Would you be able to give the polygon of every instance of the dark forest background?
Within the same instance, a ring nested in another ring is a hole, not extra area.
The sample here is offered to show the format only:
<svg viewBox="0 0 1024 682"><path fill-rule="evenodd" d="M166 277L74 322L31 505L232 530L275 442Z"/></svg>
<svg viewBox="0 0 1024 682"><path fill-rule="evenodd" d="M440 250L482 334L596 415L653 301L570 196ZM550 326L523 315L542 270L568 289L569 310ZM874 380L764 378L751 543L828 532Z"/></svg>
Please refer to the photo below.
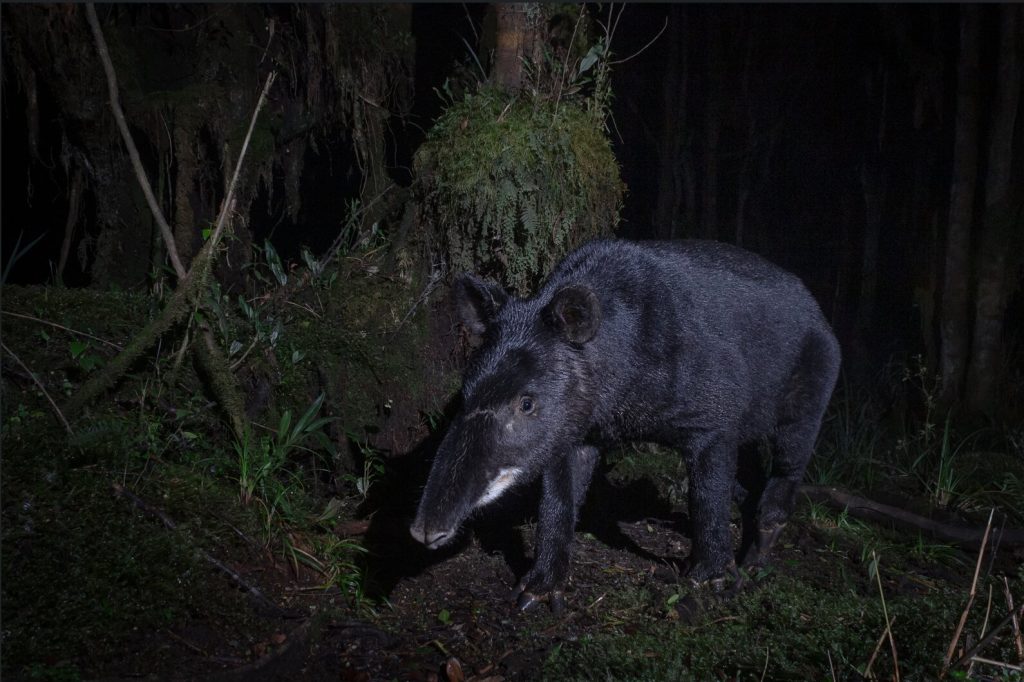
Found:
<svg viewBox="0 0 1024 682"><path fill-rule="evenodd" d="M615 234L632 238L710 238L741 244L798 273L818 297L843 341L849 372L866 379L892 355L924 354L927 367L942 374L946 402L972 401L972 410L991 410L1000 382L1020 380L1007 360L1020 353L1021 203L1020 31L1013 7L629 5L613 22L609 134L627 188ZM333 245L354 201L385 195L360 221L395 234L416 179L412 158L444 104L440 87L472 84L495 42L495 18L486 5L416 5L389 8L171 5L101 7L102 19L110 25L128 116L151 176L159 184L185 257L198 249L198 227L212 220L222 193L223 145L237 130L258 90L259 75L275 62L289 73L271 97L274 127L241 189L243 226L232 248L236 272L253 257L251 247L269 239L284 260L295 259L304 244L319 258ZM140 200L107 107L105 82L80 8L18 6L4 10L3 242L10 283L132 288L150 287L162 254L146 207ZM542 27L549 48L567 43L578 16L567 6ZM33 248L12 262L18 241ZM591 5L588 13L599 20L607 8Z"/></svg>

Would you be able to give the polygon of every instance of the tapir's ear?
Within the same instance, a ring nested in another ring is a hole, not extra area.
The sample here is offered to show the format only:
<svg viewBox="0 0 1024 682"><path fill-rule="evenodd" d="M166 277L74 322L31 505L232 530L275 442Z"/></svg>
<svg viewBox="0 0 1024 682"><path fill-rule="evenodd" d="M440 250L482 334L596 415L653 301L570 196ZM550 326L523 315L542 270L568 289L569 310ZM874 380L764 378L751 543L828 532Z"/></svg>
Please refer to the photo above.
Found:
<svg viewBox="0 0 1024 682"><path fill-rule="evenodd" d="M591 340L598 330L601 320L601 310L600 303L595 293L585 286L572 285L561 289L555 293L551 301L544 309L542 314L545 321L571 343L582 344Z"/></svg>
<svg viewBox="0 0 1024 682"><path fill-rule="evenodd" d="M500 285L484 281L471 274L463 274L458 277L453 284L453 296L459 319L473 335L482 335L497 313L508 300L508 295Z"/></svg>

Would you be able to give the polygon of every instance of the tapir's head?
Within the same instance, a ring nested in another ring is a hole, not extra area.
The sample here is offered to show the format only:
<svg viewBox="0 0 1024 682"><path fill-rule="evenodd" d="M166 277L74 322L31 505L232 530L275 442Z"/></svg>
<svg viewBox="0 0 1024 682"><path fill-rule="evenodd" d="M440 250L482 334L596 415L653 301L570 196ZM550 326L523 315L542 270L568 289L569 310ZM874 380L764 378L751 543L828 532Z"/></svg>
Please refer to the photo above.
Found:
<svg viewBox="0 0 1024 682"><path fill-rule="evenodd" d="M601 310L597 296L585 286L571 285L524 300L512 298L499 287L465 274L454 283L453 292L457 311L468 331L482 340L464 376L461 407L437 453L411 532L415 539L434 549L452 540L460 526L474 510L493 501L512 486L536 477L546 462L580 441L588 428L591 410L591 383L584 350L601 325Z"/></svg>

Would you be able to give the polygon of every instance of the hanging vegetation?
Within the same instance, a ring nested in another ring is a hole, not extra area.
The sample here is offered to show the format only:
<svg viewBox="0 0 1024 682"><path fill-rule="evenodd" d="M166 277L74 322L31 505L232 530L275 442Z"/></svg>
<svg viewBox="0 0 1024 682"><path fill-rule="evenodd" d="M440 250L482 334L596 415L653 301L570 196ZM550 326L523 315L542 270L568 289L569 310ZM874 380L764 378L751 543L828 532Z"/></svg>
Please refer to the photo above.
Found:
<svg viewBox="0 0 1024 682"><path fill-rule="evenodd" d="M610 234L618 220L624 188L604 125L607 68L598 58L605 53L601 42L584 55L555 60L545 54L547 68L533 69L534 81L520 93L511 93L484 84L451 104L439 118L415 156L415 171L422 184L424 215L453 270L474 270L493 277L524 294L572 248L592 237ZM584 74L592 68L596 76L588 97L581 96Z"/></svg>

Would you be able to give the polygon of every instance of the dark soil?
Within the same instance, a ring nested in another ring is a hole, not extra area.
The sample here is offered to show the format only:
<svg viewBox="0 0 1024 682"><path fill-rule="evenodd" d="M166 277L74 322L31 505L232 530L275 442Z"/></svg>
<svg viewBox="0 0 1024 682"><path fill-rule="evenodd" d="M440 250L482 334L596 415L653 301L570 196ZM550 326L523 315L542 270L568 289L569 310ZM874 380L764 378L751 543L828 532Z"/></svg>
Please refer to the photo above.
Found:
<svg viewBox="0 0 1024 682"><path fill-rule="evenodd" d="M220 595L195 608L186 620L164 628L141 631L117 645L122 655L115 660L93 660L78 670L94 670L101 679L318 680L532 680L544 677L581 679L632 678L631 672L612 674L606 663L594 659L594 669L570 657L556 673L545 667L567 651L605 637L620 643L655 633L655 647L646 638L627 654L652 661L693 641L742 622L757 639L774 626L791 627L770 597L780 582L796 580L805 589L828 594L850 589L861 610L876 611L876 593L855 541L808 517L805 507L783 535L773 561L778 569L749 582L739 597L715 595L692 588L678 578L678 564L690 550L684 515L674 509L648 479L611 483L602 475L595 483L577 533L567 611L556 617L543 606L524 615L513 608L512 587L530 565L533 526L523 522L535 500L529 490L478 519L453 548L428 553L409 538L406 528L415 496L381 481L379 496L403 503L377 505L363 539L370 552L363 568L367 576L365 599L357 606L335 588L320 590L314 577L252 545L236 556L217 557L248 583L259 587L281 610L255 599L205 562L200 566ZM947 563L907 563L885 580L891 599L925 600L967 593L972 557L954 551L961 570L950 570ZM23 679L61 679L59 660L43 668L16 677ZM872 636L860 643L861 666L873 648ZM796 607L796 620L817 618L810 607ZM636 669L635 678L672 679L662 674ZM952 592L939 592L938 583L947 583ZM723 669L715 678L735 679ZM407 470L392 480L410 480ZM139 514L126 503L124 514ZM961 605L948 603L951 615ZM854 679L847 670L839 679Z"/></svg>

